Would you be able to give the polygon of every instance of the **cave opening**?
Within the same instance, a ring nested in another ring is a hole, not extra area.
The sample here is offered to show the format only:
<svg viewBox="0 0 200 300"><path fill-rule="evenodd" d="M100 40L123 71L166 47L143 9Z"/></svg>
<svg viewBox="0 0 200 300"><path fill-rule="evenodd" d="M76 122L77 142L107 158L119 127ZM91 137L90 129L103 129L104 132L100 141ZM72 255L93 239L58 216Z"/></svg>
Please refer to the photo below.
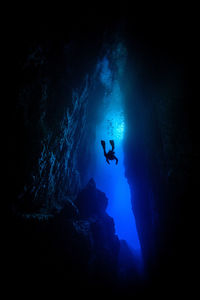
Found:
<svg viewBox="0 0 200 300"><path fill-rule="evenodd" d="M117 66L114 74L110 66L111 64L108 57L105 56L98 65L99 73L99 78L104 88L105 92L99 108L100 120L96 125L96 137L94 145L95 149L94 152L96 156L95 161L95 167L92 176L96 182L97 188L104 192L108 199L107 213L114 219L116 234L118 235L119 239L125 241L133 254L141 260L141 249L135 219L131 202L131 194L129 184L125 175L124 154L124 138L126 134L126 121L124 109L124 98L123 93L120 87L120 78L123 74L126 54L123 45L118 45L115 51L121 54L113 61ZM118 159L118 165L115 160L108 162L107 164L101 145L101 140L104 140L106 145L106 151L111 150L110 140L114 140L115 149L114 147L115 154Z"/></svg>

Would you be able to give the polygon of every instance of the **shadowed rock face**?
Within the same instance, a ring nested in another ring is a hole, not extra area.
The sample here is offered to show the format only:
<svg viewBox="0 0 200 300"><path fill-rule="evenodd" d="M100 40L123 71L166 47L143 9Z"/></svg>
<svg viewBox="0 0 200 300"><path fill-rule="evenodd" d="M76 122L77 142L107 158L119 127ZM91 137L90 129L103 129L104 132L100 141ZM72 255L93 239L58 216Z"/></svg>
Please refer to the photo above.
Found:
<svg viewBox="0 0 200 300"><path fill-rule="evenodd" d="M12 220L12 229L9 249L16 249L10 256L10 262L14 271L14 276L17 276L17 272L22 273L21 280L32 287L34 277L37 285L43 283L59 284L65 282L66 288L70 289L75 286L93 289L95 287L104 288L108 287L111 288L118 282L118 257L120 244L115 232L113 219L107 215L105 211L107 203L107 199L104 193L96 189L95 181L91 180L88 184L79 194L74 204L68 201L63 209L60 213L51 215L33 214L26 214L19 216Z"/></svg>
<svg viewBox="0 0 200 300"><path fill-rule="evenodd" d="M92 178L88 183L86 187L80 192L75 202L80 212L80 218L83 222L87 221L89 224L90 232L92 239L92 250L93 248L91 267L97 280L102 280L106 282L111 283L117 280L118 265L118 256L120 244L119 245L119 240L115 233L114 220L105 212L107 205L108 200L104 193L97 189L96 188L96 184Z"/></svg>
<svg viewBox="0 0 200 300"><path fill-rule="evenodd" d="M194 104L190 104L192 97L191 84L188 80L188 62L191 58L184 46L186 42L180 38L178 42L173 41L174 36L172 32L168 41L168 48L163 49L158 41L151 42L158 45L160 52L154 51L149 55L149 50L143 44L138 50L134 43L129 44L129 51L134 54L127 67L128 80L123 82L123 91L126 96L127 132L125 147L125 160L126 174L131 189L133 209L135 216L139 235L146 266L149 272L150 281L154 281L155 287L159 284L165 286L167 281L170 287L177 286L177 277L187 285L186 273L191 271L191 267L184 257L192 256L188 237L193 231L191 224L191 217L193 213L193 205L188 204L198 193L197 188L198 168L195 162L195 153L199 152L198 143L194 136L197 131L197 115ZM182 57L175 57L181 53Z"/></svg>
<svg viewBox="0 0 200 300"><path fill-rule="evenodd" d="M36 37L32 37L31 30L27 36L23 30L19 34L20 43L16 43L17 65L17 73L15 77L16 97L13 102L13 109L11 113L11 128L8 141L8 151L10 158L8 165L8 172L13 180L14 188L10 192L11 206L13 210L17 212L21 211L27 213L44 212L48 213L53 210L58 210L62 208L67 198L75 199L81 187L82 177L78 168L78 162L83 158L81 154L84 150L84 160L87 164L89 155L88 146L91 142L91 130L87 126L86 121L88 106L88 100L92 93L95 83L95 70L100 48L96 46L96 41L83 40L79 37L75 39L68 39L63 32L59 34L60 29L53 31L44 28L44 33L37 32ZM82 147L83 139L86 146Z"/></svg>
<svg viewBox="0 0 200 300"><path fill-rule="evenodd" d="M100 190L96 189L96 185L94 180L92 178L88 183L86 187L80 192L75 202L79 208L80 214L82 218L86 218L96 216L104 216L106 215L105 211L107 207L108 201L107 197L106 197L105 193L101 192Z"/></svg>

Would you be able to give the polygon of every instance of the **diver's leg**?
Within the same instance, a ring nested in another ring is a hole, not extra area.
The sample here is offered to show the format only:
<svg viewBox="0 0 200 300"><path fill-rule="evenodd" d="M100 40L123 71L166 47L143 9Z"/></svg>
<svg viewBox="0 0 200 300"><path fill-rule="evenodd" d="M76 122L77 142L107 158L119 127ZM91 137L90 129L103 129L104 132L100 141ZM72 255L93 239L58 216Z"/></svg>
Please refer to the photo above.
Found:
<svg viewBox="0 0 200 300"><path fill-rule="evenodd" d="M118 160L116 156L114 156L114 158L116 161L116 166L118 164Z"/></svg>
<svg viewBox="0 0 200 300"><path fill-rule="evenodd" d="M112 151L114 151L114 140L110 140L110 143L112 147Z"/></svg>
<svg viewBox="0 0 200 300"><path fill-rule="evenodd" d="M105 142L104 140L101 140L101 144L103 148L104 154L105 157L106 155Z"/></svg>
<svg viewBox="0 0 200 300"><path fill-rule="evenodd" d="M109 164L110 164L108 158L106 158L106 162Z"/></svg>

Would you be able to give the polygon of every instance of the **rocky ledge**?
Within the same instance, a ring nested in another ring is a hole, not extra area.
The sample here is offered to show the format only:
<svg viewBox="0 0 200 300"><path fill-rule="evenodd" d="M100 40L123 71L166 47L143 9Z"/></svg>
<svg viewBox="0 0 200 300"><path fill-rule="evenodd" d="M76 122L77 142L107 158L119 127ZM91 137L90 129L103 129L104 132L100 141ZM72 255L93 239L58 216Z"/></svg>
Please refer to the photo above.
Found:
<svg viewBox="0 0 200 300"><path fill-rule="evenodd" d="M10 244L11 258L10 262L16 279L20 270L20 280L27 284L33 285L48 283L56 284L56 282L63 283L70 288L73 285L87 287L88 284L94 287L112 286L117 278L118 257L120 248L120 243L115 231L113 219L106 213L106 209L108 200L105 194L97 189L94 181L92 178L84 189L79 193L75 203L68 200L64 209L60 212L50 217L40 217L36 214L13 217ZM12 249L16 250L12 254Z"/></svg>

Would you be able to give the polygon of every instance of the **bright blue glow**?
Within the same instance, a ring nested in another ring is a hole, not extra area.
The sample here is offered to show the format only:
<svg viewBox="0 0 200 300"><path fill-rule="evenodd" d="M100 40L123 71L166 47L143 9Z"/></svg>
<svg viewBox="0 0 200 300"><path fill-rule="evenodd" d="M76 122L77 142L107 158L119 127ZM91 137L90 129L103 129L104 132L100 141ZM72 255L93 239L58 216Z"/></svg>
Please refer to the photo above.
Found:
<svg viewBox="0 0 200 300"><path fill-rule="evenodd" d="M123 108L123 97L117 80L111 83L109 80L109 86L112 87L112 91L103 98L102 113L102 122L96 126L96 139L95 143L96 159L96 167L93 176L96 182L97 187L107 195L108 201L107 213L114 219L116 232L119 238L126 240L130 247L140 254L140 245L136 228L135 220L132 209L130 189L125 174L124 160L123 141L126 129ZM110 161L110 165L106 163L106 160L104 156L100 141L105 139L106 145L106 151L110 150L111 146L109 142L113 138L115 145L115 153L119 160L118 165L115 164L115 161ZM109 70L107 60L104 61L103 74L100 78L103 84L105 79L110 77L110 72L106 75L106 70Z"/></svg>
<svg viewBox="0 0 200 300"><path fill-rule="evenodd" d="M112 76L111 72L109 68L109 62L107 58L105 56L103 60L99 66L97 67L101 68L100 79L104 86L108 88L110 88L112 84Z"/></svg>

